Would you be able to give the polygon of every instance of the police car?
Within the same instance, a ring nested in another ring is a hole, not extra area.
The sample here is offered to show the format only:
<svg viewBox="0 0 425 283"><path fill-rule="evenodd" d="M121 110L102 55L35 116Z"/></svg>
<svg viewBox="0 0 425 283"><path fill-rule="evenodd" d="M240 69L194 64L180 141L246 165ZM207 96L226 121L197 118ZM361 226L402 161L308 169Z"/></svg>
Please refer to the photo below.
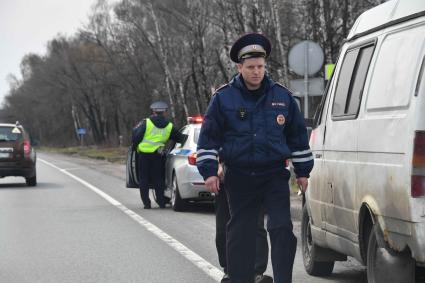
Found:
<svg viewBox="0 0 425 283"><path fill-rule="evenodd" d="M198 138L203 120L201 116L195 117L188 117L188 124L181 129L180 132L188 136L187 140L182 144L178 143L171 149L167 155L165 169L166 170L165 175L166 189L164 195L169 198L172 208L176 211L183 211L186 209L189 202L200 201L212 201L215 197L205 187L205 183L196 166L196 154Z"/></svg>
<svg viewBox="0 0 425 283"><path fill-rule="evenodd" d="M206 190L204 181L202 177L199 173L196 166L196 155L197 143L203 119L200 115L195 117L188 117L188 124L179 130L188 137L183 144L177 143L171 145L166 156L165 163L165 178L166 188L164 194L165 200L169 202L175 211L184 211L190 202L213 201L214 195ZM126 175L126 186L129 188L138 188L138 165L136 161L137 155L132 145L128 148Z"/></svg>

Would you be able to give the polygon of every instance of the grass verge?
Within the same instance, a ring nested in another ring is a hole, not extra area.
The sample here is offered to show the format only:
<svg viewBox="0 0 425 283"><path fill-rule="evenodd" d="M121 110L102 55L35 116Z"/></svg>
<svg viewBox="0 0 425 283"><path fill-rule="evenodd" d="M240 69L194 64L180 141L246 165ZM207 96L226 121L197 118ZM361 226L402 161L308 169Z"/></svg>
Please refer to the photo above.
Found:
<svg viewBox="0 0 425 283"><path fill-rule="evenodd" d="M37 150L48 152L64 154L75 156L86 157L100 160L104 160L115 163L125 164L126 160L127 152L127 147L106 147L88 146L83 147L66 147L62 148L52 147L41 147Z"/></svg>

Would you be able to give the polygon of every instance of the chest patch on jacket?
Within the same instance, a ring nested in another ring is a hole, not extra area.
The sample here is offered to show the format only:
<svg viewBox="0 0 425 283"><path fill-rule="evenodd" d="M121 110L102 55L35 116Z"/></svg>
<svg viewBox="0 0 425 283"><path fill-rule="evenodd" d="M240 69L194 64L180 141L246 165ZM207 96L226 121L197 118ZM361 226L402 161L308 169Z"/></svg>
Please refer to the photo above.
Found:
<svg viewBox="0 0 425 283"><path fill-rule="evenodd" d="M278 124L280 125L284 125L285 123L285 119L284 115L280 114L278 115L277 115L276 119Z"/></svg>
<svg viewBox="0 0 425 283"><path fill-rule="evenodd" d="M272 107L281 108L286 107L286 104L283 102L272 102L271 105Z"/></svg>

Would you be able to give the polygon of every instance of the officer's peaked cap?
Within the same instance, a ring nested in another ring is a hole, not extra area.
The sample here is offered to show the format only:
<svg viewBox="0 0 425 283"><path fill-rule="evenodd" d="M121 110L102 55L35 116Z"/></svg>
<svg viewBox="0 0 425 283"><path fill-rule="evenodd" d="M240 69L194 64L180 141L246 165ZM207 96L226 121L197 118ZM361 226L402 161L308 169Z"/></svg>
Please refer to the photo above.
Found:
<svg viewBox="0 0 425 283"><path fill-rule="evenodd" d="M153 102L150 106L151 110L157 112L163 112L167 111L168 107L167 103L166 103L162 101L155 101L157 102Z"/></svg>
<svg viewBox="0 0 425 283"><path fill-rule="evenodd" d="M237 40L236 41L231 48L230 53L230 57L233 62L238 63L243 59L250 58L258 57L262 57L267 58L271 51L271 44L267 37L259 33L249 33L244 35Z"/></svg>

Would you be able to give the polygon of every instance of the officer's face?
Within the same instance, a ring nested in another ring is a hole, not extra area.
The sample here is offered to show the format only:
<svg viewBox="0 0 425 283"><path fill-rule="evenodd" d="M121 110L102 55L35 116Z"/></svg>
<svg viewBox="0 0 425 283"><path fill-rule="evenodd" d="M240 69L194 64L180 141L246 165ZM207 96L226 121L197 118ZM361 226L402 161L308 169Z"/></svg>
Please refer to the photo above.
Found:
<svg viewBox="0 0 425 283"><path fill-rule="evenodd" d="M242 63L238 64L238 71L242 76L248 89L250 90L254 90L259 88L264 77L265 71L265 59L262 57L258 57L256 58L250 58L244 59Z"/></svg>

